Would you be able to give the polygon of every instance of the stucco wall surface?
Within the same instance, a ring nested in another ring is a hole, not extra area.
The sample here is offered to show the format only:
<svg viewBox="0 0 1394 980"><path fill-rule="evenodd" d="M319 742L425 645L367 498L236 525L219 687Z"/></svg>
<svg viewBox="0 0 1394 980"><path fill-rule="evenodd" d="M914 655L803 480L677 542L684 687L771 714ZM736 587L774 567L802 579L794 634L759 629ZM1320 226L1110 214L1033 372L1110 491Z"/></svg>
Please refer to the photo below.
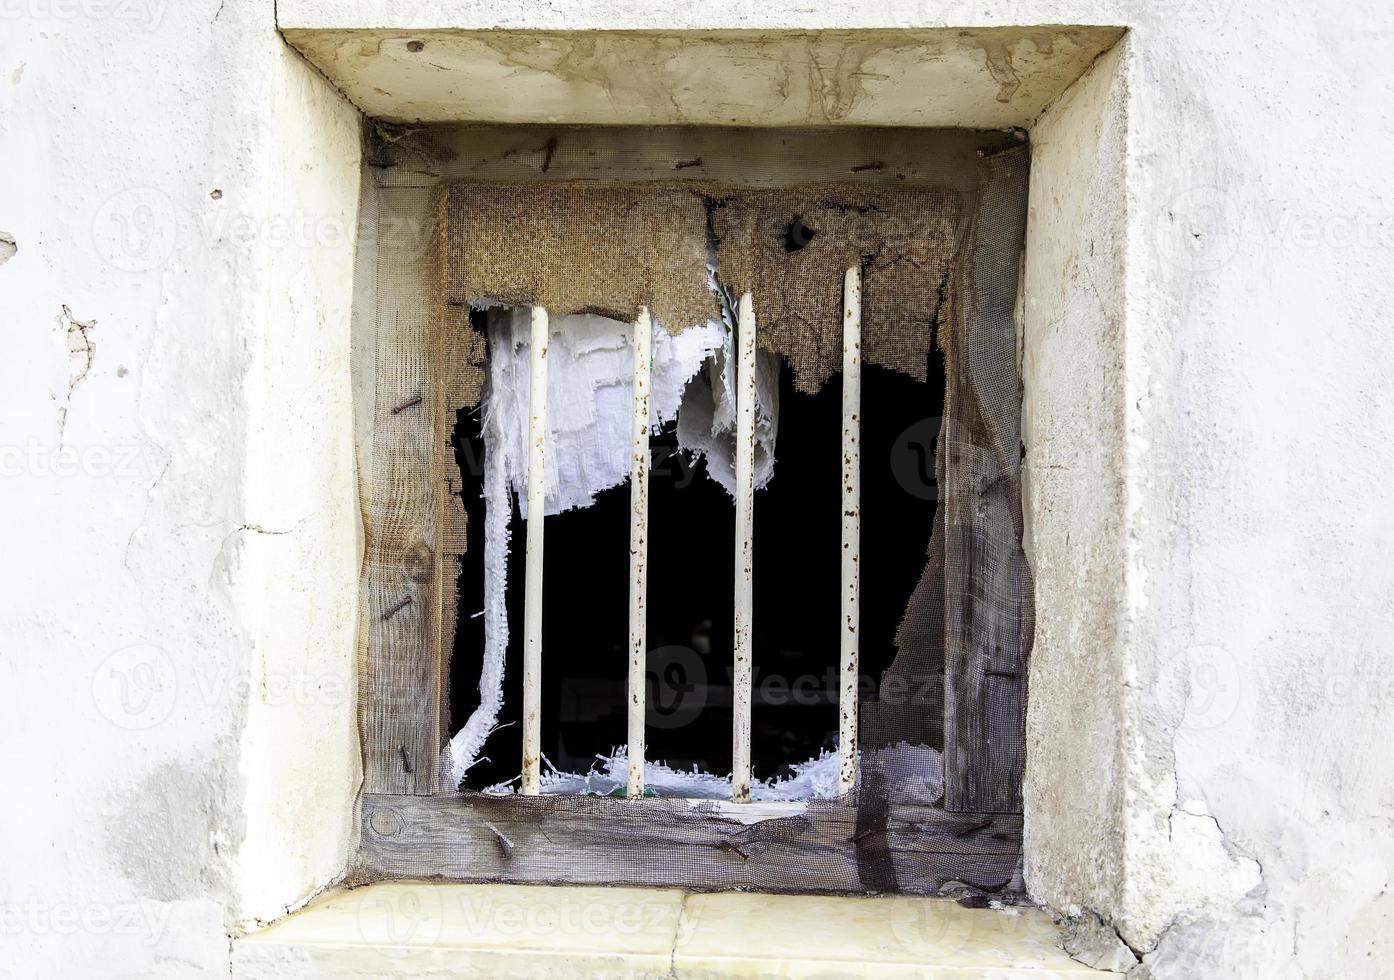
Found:
<svg viewBox="0 0 1394 980"><path fill-rule="evenodd" d="M226 976L229 932L241 922L273 917L322 886L343 866L354 780L351 673L358 539L349 429L335 420L348 410L348 307L360 140L358 114L280 41L269 2L0 3L0 231L8 245L0 250L0 555L0 728L6 798L0 833L0 976Z"/></svg>
<svg viewBox="0 0 1394 980"><path fill-rule="evenodd" d="M1029 506L1043 588L1075 589L1066 602L1045 597L1033 676L1028 819L1029 887L1060 911L1098 914L1142 955L1150 976L1359 977L1389 972L1394 854L1394 685L1389 672L1394 603L1393 521L1382 482L1394 466L1394 274L1394 68L1394 13L1388 6L1223 0L819 3L487 3L278 0L281 23L296 27L779 28L1118 24L1130 37L1038 122L1031 269L1066 277L1029 287L1024 355L1027 378L1055 386L1028 401ZM353 113L278 41L270 0L118 3L0 0L0 337L0 496L5 564L0 612L0 731L12 787L0 842L0 939L15 975L226 975L228 930L300 902L331 876L345 845L342 811L354 782L350 729L352 609L319 601L357 574L346 382L348 246L357 184L314 198L358 165Z"/></svg>

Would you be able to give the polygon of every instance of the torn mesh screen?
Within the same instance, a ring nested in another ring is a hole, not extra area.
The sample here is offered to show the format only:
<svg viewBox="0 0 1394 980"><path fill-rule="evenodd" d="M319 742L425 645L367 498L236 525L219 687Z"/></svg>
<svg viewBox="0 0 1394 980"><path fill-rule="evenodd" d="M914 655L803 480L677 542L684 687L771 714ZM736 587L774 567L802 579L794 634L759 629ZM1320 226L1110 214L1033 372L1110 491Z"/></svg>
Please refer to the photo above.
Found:
<svg viewBox="0 0 1394 980"><path fill-rule="evenodd" d="M447 298L456 307L489 302L517 306L541 305L553 315L593 312L628 324L644 305L673 333L721 317L717 295L708 286L709 266L721 288L735 296L751 291L759 321L759 347L788 358L800 390L816 392L841 364L841 276L850 265L863 269L863 358L923 381L934 326L951 294L950 273L962 229L960 194L948 189L826 184L777 189L748 189L697 182L681 186L564 184L493 184L458 182L446 185L442 198Z"/></svg>
<svg viewBox="0 0 1394 980"><path fill-rule="evenodd" d="M836 153L807 152L782 185L780 153L770 153L737 180L708 166L679 181L671 171L690 164L686 153L664 173L632 173L679 136L656 132L651 153L633 132L596 136L566 131L479 141L476 134L426 131L375 148L376 275L371 297L376 392L372 436L363 444L366 523L364 668L359 710L366 758L361 847L354 878L439 876L470 880L599 882L781 891L932 893L954 884L1001 895L1018 886L1025 670L1033 623L1030 575L1021 546L1020 397L1014 316L1026 210L1027 149L998 134L943 135L944 152L927 143L919 169L883 164L850 180ZM849 799L807 801L788 814L756 819L678 800L622 800L593 796L495 797L443 787L437 760L447 732L444 659L457 626L453 568L483 538L464 526L460 493L479 493L448 444L453 413L479 405L489 352L469 313L472 304L545 305L555 314L596 313L627 323L644 304L670 332L722 319L722 294L754 293L761 347L786 358L800 390L818 390L841 366L841 272L854 262L862 267L864 360L922 379L936 341L945 358L948 390L934 461L940 495L924 571L904 611L895 660L860 706L859 782ZM790 158L828 134L784 134ZM732 144L767 137L732 133Z"/></svg>

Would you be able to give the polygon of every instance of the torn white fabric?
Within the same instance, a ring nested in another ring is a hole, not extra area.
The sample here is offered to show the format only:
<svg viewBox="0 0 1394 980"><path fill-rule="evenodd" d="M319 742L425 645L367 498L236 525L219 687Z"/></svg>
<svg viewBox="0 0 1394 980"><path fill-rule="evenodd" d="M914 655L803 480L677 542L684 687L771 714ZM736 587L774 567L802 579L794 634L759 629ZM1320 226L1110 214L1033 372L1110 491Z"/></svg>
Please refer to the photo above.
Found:
<svg viewBox="0 0 1394 980"><path fill-rule="evenodd" d="M476 760L497 723L503 697L503 676L509 637L506 604L509 528L515 496L521 515L526 518L527 443L530 312L526 309L506 309L491 317L488 376L481 404L485 459L484 653L479 687L480 704L447 747L442 771L444 787L453 793ZM630 473L633 356L630 338L631 325L593 315L562 316L552 322L548 361L546 514L592 505L596 493L627 481ZM653 323L650 407L653 427L674 420L689 380L722 344L727 328L715 321L674 334Z"/></svg>
<svg viewBox="0 0 1394 980"><path fill-rule="evenodd" d="M502 706L504 670L509 635L506 605L507 568L510 534L511 505L501 446L504 441L502 416L496 413L483 416L485 525L484 534L484 647L479 685L480 703L463 726L448 742L442 767L442 790L454 793L482 750L485 742L494 729ZM489 399L490 382L487 378L482 404Z"/></svg>
<svg viewBox="0 0 1394 980"><path fill-rule="evenodd" d="M733 332L727 330L722 340L721 348L688 385L683 395L676 432L679 447L706 460L707 473L734 498L736 485L735 472L736 388ZM773 476L775 444L778 426L780 357L760 349L756 359L755 443L753 476L756 490L763 488Z"/></svg>
<svg viewBox="0 0 1394 980"><path fill-rule="evenodd" d="M872 766L894 776L884 786L889 802L930 805L943 798L942 754L929 746L901 743L876 752L859 754L859 764ZM763 802L795 802L838 799L838 759L835 752L826 751L815 758L793 766L793 774L787 778L752 781L751 799ZM552 770L541 775L542 795L623 795L627 786L627 753L622 747L610 756L597 755L597 767L582 775ZM731 778L702 772L676 770L658 762L645 762L645 794L667 798L729 800L732 792ZM489 787L485 792L500 795L515 793L514 780Z"/></svg>
<svg viewBox="0 0 1394 980"><path fill-rule="evenodd" d="M552 322L548 357L546 515L593 505L596 493L627 481L630 471L633 356L630 338L633 325L593 315L562 316ZM484 400L485 420L497 419L507 485L518 495L521 516L526 519L527 442L529 383L529 310L513 308L491 319L489 390ZM721 323L711 322L673 334L653 323L650 425L657 427L678 417L684 390L710 356L723 345L727 332Z"/></svg>

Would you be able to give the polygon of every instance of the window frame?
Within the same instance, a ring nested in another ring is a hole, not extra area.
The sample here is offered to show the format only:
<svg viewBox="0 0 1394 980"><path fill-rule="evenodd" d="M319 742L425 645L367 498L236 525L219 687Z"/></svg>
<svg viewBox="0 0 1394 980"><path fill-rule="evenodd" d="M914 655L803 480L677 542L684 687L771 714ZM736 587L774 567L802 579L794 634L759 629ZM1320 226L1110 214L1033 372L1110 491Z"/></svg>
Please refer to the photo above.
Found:
<svg viewBox="0 0 1394 980"><path fill-rule="evenodd" d="M509 806L511 798L441 792L439 762L447 731L445 681L455 624L454 558L465 549L464 511L450 438L460 391L483 360L482 340L443 311L422 308L435 273L434 230L428 223L385 229L375 208L375 169L427 165L420 189L424 202L443 175L439 145L452 139L469 145L471 159L499 162L521 146L536 147L537 179L671 179L678 163L686 176L710 178L705 159L728 167L782 131L673 130L666 143L604 128L470 126L403 134L377 129L365 189L365 213L371 210L375 308L355 314L374 318L378 347L368 451L373 479L365 482L359 718L364 770L358 811L359 841L349 880L427 876L470 881L665 884L699 890L733 888L775 891L932 893L954 880L993 892L1019 879L1022 817L990 793L967 793L966 798L998 804L951 811L939 807L776 804L533 796L525 807ZM796 172L800 160L844 157L848 175L885 179L864 169L872 152L884 158L903 148L910 159L929 131L892 131L893 146L874 140L887 131L861 130L837 139L811 135L782 150ZM570 172L553 157L559 138L584 142L600 162L584 173ZM406 350L414 370L396 370L381 358ZM374 498L374 487L390 487L388 496Z"/></svg>

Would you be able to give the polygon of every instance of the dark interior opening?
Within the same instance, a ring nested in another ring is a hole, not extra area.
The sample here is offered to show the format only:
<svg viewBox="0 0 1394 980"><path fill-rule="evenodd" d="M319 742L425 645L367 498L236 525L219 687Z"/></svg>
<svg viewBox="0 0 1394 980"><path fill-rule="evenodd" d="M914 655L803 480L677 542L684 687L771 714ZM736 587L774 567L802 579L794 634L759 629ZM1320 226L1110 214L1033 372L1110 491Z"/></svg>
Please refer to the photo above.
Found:
<svg viewBox="0 0 1394 980"><path fill-rule="evenodd" d="M841 386L835 375L816 396L798 393L787 368L782 371L774 477L755 497L755 582L752 762L756 778L788 775L791 766L834 746L837 727ZM731 673L734 506L728 494L677 447L672 425L651 439L647 758L673 767L726 775L731 769ZM629 486L598 493L595 506L547 518L541 745L545 758L562 771L583 772L625 743ZM862 417L861 664L863 697L895 656L894 637L909 595L923 570L934 508L933 459L944 390L942 357L931 354L927 383L872 366L864 367ZM452 726L457 730L478 703L477 687L483 647L483 561L482 445L477 411L460 413L455 439L469 517L469 552L461 562L460 611L451 665ZM520 770L521 656L525 529L514 504L508 577L509 644L501 725L465 782L473 790L515 778Z"/></svg>

